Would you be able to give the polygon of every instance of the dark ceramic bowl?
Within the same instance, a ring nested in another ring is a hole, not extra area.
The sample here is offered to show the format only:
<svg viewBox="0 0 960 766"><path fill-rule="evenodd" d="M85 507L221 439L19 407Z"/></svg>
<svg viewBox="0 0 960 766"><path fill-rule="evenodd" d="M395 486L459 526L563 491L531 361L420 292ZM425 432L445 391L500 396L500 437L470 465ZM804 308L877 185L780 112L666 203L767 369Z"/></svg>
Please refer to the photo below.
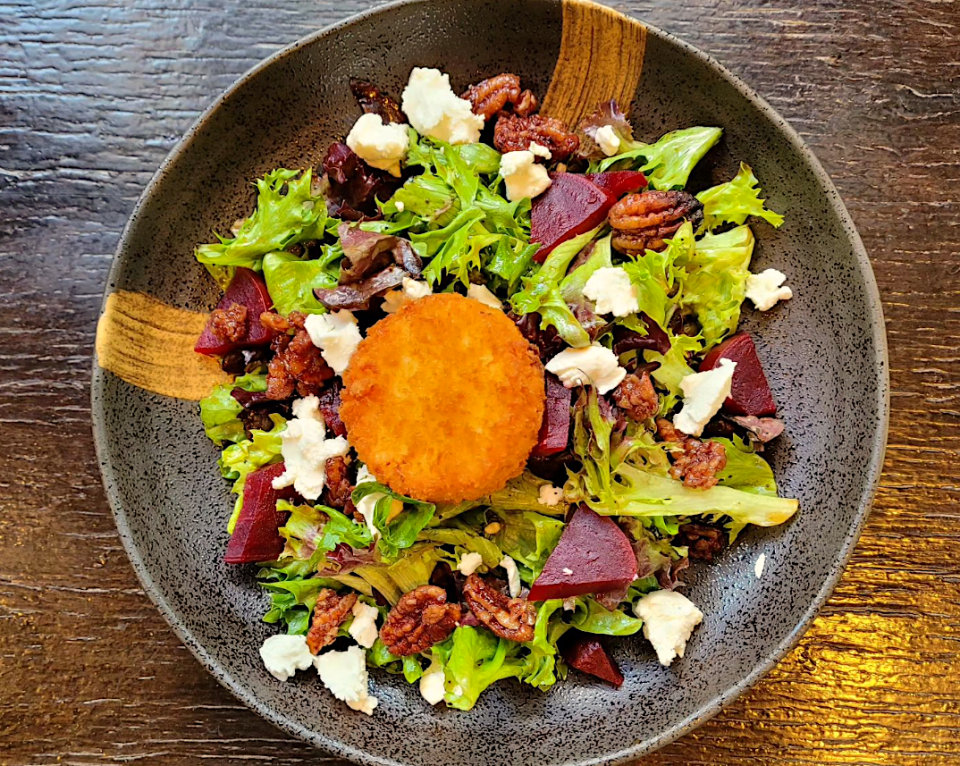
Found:
<svg viewBox="0 0 960 766"><path fill-rule="evenodd" d="M210 672L246 704L287 732L334 753L369 764L589 764L623 761L653 750L699 725L759 679L794 645L832 590L863 526L880 472L887 428L887 361L879 297L866 253L833 184L794 131L765 102L708 56L658 29L647 28L645 52L634 43L613 58L638 54L644 65L638 82L626 83L635 96L633 119L639 136L650 138L674 128L701 124L723 126L726 138L699 167L692 183L703 186L730 178L741 159L753 167L773 208L787 215L780 231L759 223L754 269L774 266L787 273L796 297L765 316L746 309L743 326L754 333L787 428L770 454L783 494L800 498L801 513L783 528L751 529L711 567L692 571L688 592L706 615L683 660L663 669L642 638L621 640L614 651L627 680L618 692L574 672L547 695L511 682L497 684L469 714L430 707L401 679L374 672L372 686L381 704L370 719L334 700L311 673L281 684L265 672L256 649L275 629L259 621L265 604L251 569L222 564L231 500L216 468L217 451L202 434L196 403L148 393L97 367L92 381L95 434L105 485L121 536L140 580L178 635ZM191 251L252 207L251 180L278 166L316 166L330 140L344 136L359 113L348 88L349 77L370 79L397 96L413 65L436 66L448 72L457 89L500 71L515 72L540 95L563 66L584 67L572 43L609 34L638 34L636 23L592 6L541 0L427 0L383 7L306 38L257 65L203 115L169 156L144 193L121 239L106 291L142 291L175 307L207 310L216 302L217 290ZM765 552L766 572L757 580L753 562ZM597 59L597 77L610 65Z"/></svg>

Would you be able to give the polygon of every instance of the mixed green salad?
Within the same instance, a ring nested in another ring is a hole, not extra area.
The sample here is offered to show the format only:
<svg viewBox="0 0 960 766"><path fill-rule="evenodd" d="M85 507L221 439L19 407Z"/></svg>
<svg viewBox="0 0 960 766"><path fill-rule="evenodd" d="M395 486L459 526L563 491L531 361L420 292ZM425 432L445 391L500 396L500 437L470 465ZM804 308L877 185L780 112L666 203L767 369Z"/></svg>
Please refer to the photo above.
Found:
<svg viewBox="0 0 960 766"><path fill-rule="evenodd" d="M312 666L335 696L369 715L377 703L368 686L368 668L404 676L431 703L469 711L489 686L507 677L546 692L573 668L617 686L623 681L610 641L643 632L665 665L680 655L703 614L678 589L690 560L711 561L748 525L781 525L797 511L796 500L781 498L763 447L783 429L751 337L737 331L746 298L764 310L791 295L779 272L750 273L755 225L780 226L784 218L766 207L753 171L745 164L720 184L687 188L693 169L723 137L720 127L685 127L648 142L638 139L617 105L610 101L573 128L536 112L536 98L512 75L497 75L456 96L443 73L416 68L399 105L367 82L353 85L365 113L345 141L331 145L318 169L276 169L257 181L255 208L229 235L196 248L196 256L225 292L196 350L215 357L236 379L215 388L199 405L204 432L221 451L218 468L235 496L227 562L250 565L268 601L263 619L278 630L260 649L267 669L281 680ZM458 293L503 310L536 351L546 373L543 425L524 472L493 493L456 502L406 496L375 478L339 416L343 371L368 329L405 306L438 293Z"/></svg>

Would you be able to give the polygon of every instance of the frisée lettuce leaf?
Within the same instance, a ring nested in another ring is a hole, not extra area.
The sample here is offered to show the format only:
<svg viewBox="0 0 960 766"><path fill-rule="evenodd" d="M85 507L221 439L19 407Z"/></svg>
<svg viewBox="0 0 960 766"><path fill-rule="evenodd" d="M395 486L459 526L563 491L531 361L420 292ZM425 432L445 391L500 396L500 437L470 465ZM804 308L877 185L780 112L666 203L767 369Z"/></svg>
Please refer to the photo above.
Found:
<svg viewBox="0 0 960 766"><path fill-rule="evenodd" d="M696 196L704 205L704 229L711 231L724 223L743 224L750 215L760 217L775 227L781 226L784 220L783 216L765 207L765 200L759 198L760 191L757 179L748 165L741 163L737 175L729 182L715 186L701 192Z"/></svg>

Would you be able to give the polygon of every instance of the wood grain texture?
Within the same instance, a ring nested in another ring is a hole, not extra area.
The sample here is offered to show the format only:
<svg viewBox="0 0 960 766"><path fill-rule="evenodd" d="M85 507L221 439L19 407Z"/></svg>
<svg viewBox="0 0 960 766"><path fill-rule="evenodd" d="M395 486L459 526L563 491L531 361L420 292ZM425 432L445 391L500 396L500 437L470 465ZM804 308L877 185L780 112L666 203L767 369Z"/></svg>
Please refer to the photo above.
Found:
<svg viewBox="0 0 960 766"><path fill-rule="evenodd" d="M95 342L98 364L129 383L166 396L194 401L198 401L209 393L213 386L233 379L224 373L215 359L197 354L193 351L197 339L207 323L209 315L169 306L148 295L120 290L110 295L97 326Z"/></svg>
<svg viewBox="0 0 960 766"><path fill-rule="evenodd" d="M574 125L595 109L595 105L613 99L629 108L641 76L646 43L646 29L637 21L609 8L587 0L564 0L562 37L558 60L543 101L542 113Z"/></svg>
<svg viewBox="0 0 960 766"><path fill-rule="evenodd" d="M0 0L0 284L4 294L0 334L0 764L97 766L124 763L177 765L259 763L288 766L332 760L285 736L241 706L188 655L141 591L116 537L101 487L90 436L88 385L96 316L112 252L133 203L168 150L203 108L249 66L280 46L369 5L358 0L266 0L250 4L160 0L73 0L69 3ZM640 0L615 6L681 36L716 56L769 100L817 152L852 212L874 264L887 318L894 389L890 447L875 510L851 564L833 598L796 650L754 689L701 729L641 762L646 766L951 766L960 762L960 556L960 353L960 4L946 0L688 0Z"/></svg>

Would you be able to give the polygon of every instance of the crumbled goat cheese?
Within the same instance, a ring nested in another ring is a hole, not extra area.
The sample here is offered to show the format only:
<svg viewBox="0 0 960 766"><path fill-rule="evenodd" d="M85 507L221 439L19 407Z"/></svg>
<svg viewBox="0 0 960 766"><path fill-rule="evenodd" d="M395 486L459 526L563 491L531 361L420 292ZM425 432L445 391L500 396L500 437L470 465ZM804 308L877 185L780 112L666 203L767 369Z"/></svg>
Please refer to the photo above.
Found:
<svg viewBox="0 0 960 766"><path fill-rule="evenodd" d="M423 698L431 705L435 705L444 700L445 690L445 677L442 669L439 664L434 664L429 667L425 673L421 676L419 684L419 690Z"/></svg>
<svg viewBox="0 0 960 766"><path fill-rule="evenodd" d="M468 576L476 572L483 562L481 554L474 552L466 552L461 558L458 569L462 575Z"/></svg>
<svg viewBox="0 0 960 766"><path fill-rule="evenodd" d="M510 597L515 598L519 596L521 588L521 584L520 575L515 561L509 556L504 556L503 560L500 562L500 566L507 572Z"/></svg>
<svg viewBox="0 0 960 766"><path fill-rule="evenodd" d="M548 160L552 159L552 154L548 147L542 145L536 142L530 142L528 149L529 151L536 156Z"/></svg>
<svg viewBox="0 0 960 766"><path fill-rule="evenodd" d="M473 114L471 102L458 97L451 88L448 75L436 69L419 67L412 69L408 83L402 94L402 109L408 118L412 127L419 133L452 144L478 143L480 138L480 132L484 126L484 117Z"/></svg>
<svg viewBox="0 0 960 766"><path fill-rule="evenodd" d="M669 666L676 657L683 657L687 642L694 628L702 622L703 614L691 601L677 591L659 590L646 595L634 605L634 614L643 621L643 634L652 644L662 665Z"/></svg>
<svg viewBox="0 0 960 766"><path fill-rule="evenodd" d="M543 505L550 506L555 506L561 503L564 498L564 490L548 483L543 485L539 489L539 495L538 502Z"/></svg>
<svg viewBox="0 0 960 766"><path fill-rule="evenodd" d="M545 367L547 371L557 375L566 388L572 388L579 385L595 385L598 394L604 394L616 388L625 377L627 371L620 366L616 355L612 351L595 342L593 345L583 348L567 349L554 356Z"/></svg>
<svg viewBox="0 0 960 766"><path fill-rule="evenodd" d="M501 301L484 285L474 284L470 284L467 289L467 297L476 300L485 305L498 310L502 310L503 306Z"/></svg>
<svg viewBox="0 0 960 766"><path fill-rule="evenodd" d="M691 374L681 379L680 386L683 393L683 408L674 418L673 425L686 435L699 436L709 421L720 409L725 399L730 396L732 379L736 365L731 359L722 358L718 367L708 371Z"/></svg>
<svg viewBox="0 0 960 766"><path fill-rule="evenodd" d="M314 657L308 649L305 636L297 635L280 634L268 637L263 643L259 650L260 655L267 670L276 678L281 681L285 681L294 675L297 670L303 670L308 668L314 663Z"/></svg>
<svg viewBox="0 0 960 766"><path fill-rule="evenodd" d="M639 311L637 289L624 269L619 267L603 267L596 270L588 279L583 288L583 295L596 302L596 313L601 314L612 314L617 317L624 317Z"/></svg>
<svg viewBox="0 0 960 766"><path fill-rule="evenodd" d="M405 210L405 206L402 200L398 200L394 203L396 208L397 212L402 212Z"/></svg>
<svg viewBox="0 0 960 766"><path fill-rule="evenodd" d="M358 600L352 608L353 620L348 631L350 636L361 646L365 648L371 648L376 640L378 635L376 621L379 614L378 610Z"/></svg>
<svg viewBox="0 0 960 766"><path fill-rule="evenodd" d="M362 338L356 319L350 311L343 310L328 314L310 314L303 323L313 344L320 349L324 359L337 375L341 375L346 369Z"/></svg>
<svg viewBox="0 0 960 766"><path fill-rule="evenodd" d="M596 142L603 153L607 156L613 156L619 153L621 141L614 128L609 125L604 125L597 130L596 135Z"/></svg>
<svg viewBox="0 0 960 766"><path fill-rule="evenodd" d="M379 115L367 112L358 119L347 136L346 143L352 151L371 167L384 170L397 177L401 175L400 163L406 155L409 147L409 136L407 126L394 123L384 123Z"/></svg>
<svg viewBox="0 0 960 766"><path fill-rule="evenodd" d="M284 473L273 480L272 486L275 490L292 486L305 500L316 500L320 495L326 483L326 462L329 458L346 456L351 448L345 437L326 439L326 428L323 417L319 410L318 396L308 396L293 402L292 409L293 418L288 421L284 430L280 432L281 450L285 467Z"/></svg>
<svg viewBox="0 0 960 766"><path fill-rule="evenodd" d="M378 702L377 698L369 694L368 685L368 676L365 650L359 646L352 646L344 651L330 651L316 657L314 663L321 680L331 693L338 699L345 702L352 709L371 715Z"/></svg>
<svg viewBox="0 0 960 766"><path fill-rule="evenodd" d="M506 183L506 195L509 201L517 201L528 197L532 199L545 191L552 183L547 170L543 165L536 164L533 152L529 151L515 151L502 154L500 166L500 173Z"/></svg>
<svg viewBox="0 0 960 766"><path fill-rule="evenodd" d="M562 568L562 573L566 575L571 575L573 574L573 570L568 568Z"/></svg>
<svg viewBox="0 0 960 766"><path fill-rule="evenodd" d="M787 276L780 271L770 268L758 274L750 274L747 279L746 288L746 297L750 299L758 310L765 311L770 309L780 301L790 299L794 296L790 287L782 286Z"/></svg>
<svg viewBox="0 0 960 766"><path fill-rule="evenodd" d="M755 575L758 579L762 577L764 570L765 565L766 557L765 553L761 553L756 562L754 568Z"/></svg>
<svg viewBox="0 0 960 766"><path fill-rule="evenodd" d="M403 277L401 287L386 293L381 307L385 313L395 313L402 306L413 301L433 294L429 285L423 281L417 281L408 277Z"/></svg>

